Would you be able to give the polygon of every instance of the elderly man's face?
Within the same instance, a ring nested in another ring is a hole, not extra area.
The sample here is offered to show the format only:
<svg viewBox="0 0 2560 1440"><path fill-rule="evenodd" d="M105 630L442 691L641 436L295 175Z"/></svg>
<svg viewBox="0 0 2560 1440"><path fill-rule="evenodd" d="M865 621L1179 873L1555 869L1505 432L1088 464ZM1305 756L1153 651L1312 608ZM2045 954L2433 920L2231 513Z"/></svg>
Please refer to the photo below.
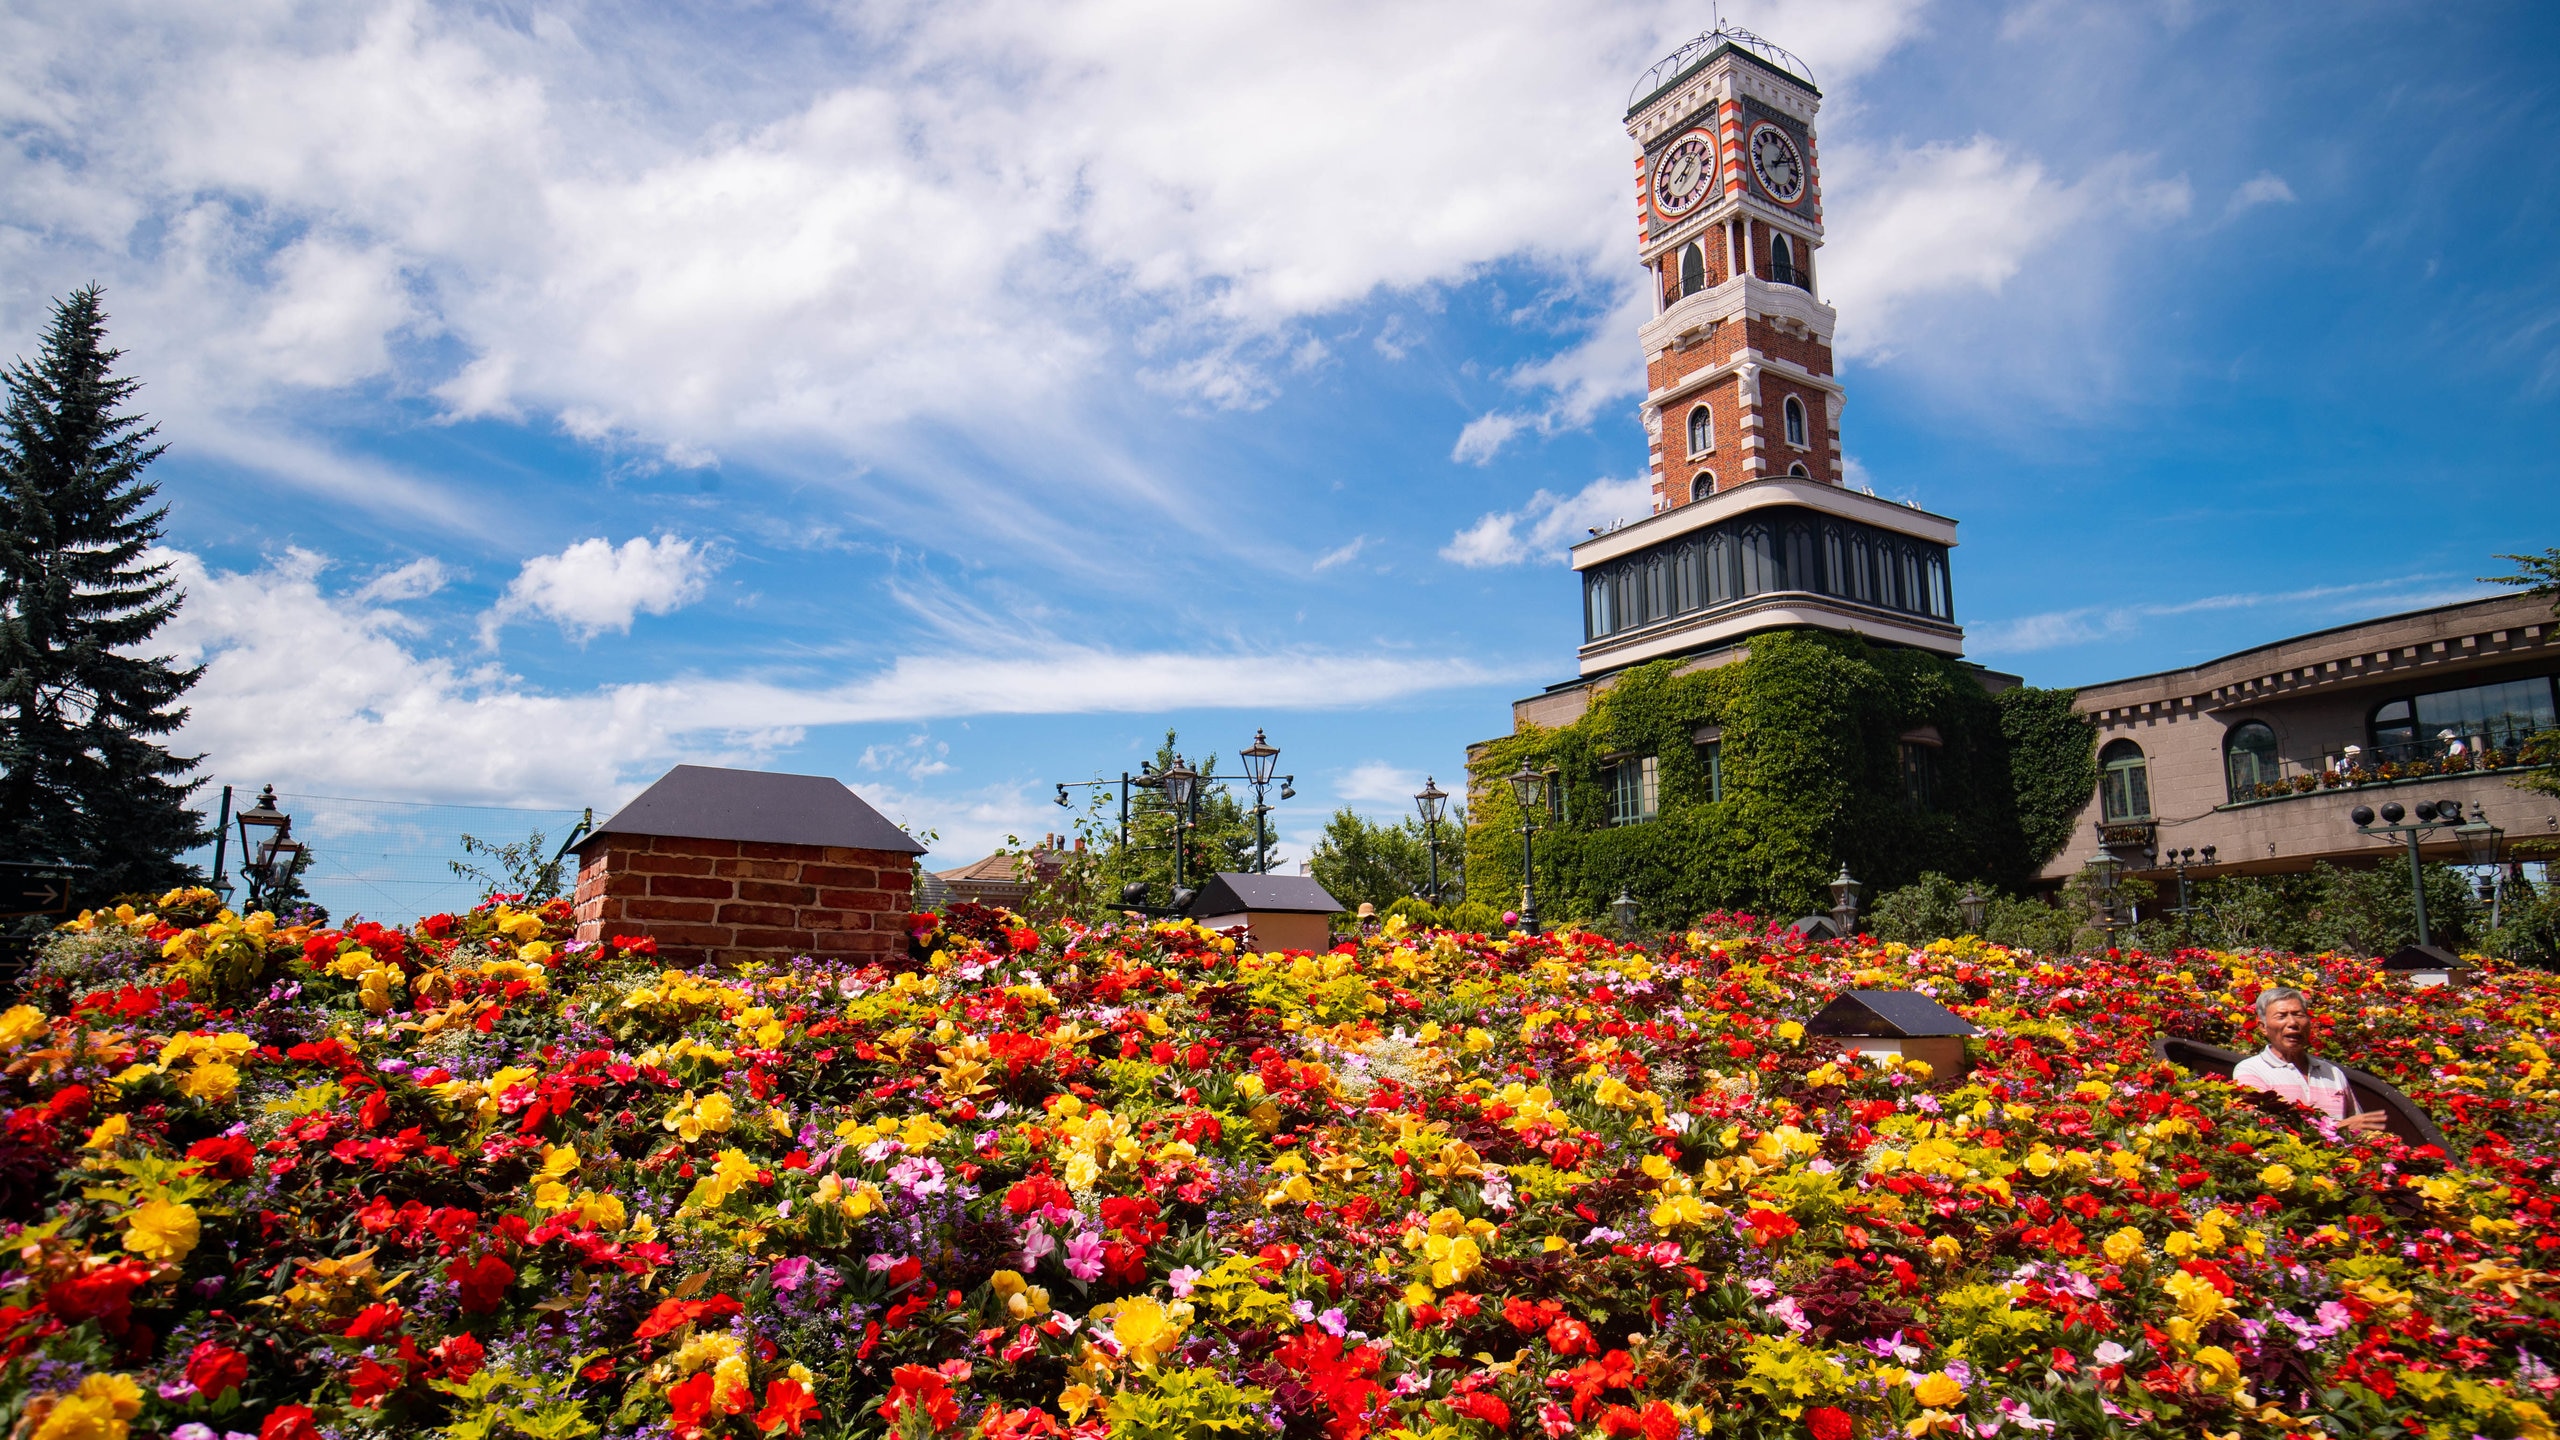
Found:
<svg viewBox="0 0 2560 1440"><path fill-rule="evenodd" d="M2297 999L2287 998L2270 1005L2260 1018L2260 1029L2265 1040L2278 1056L2289 1061L2297 1061L2306 1053L2311 1033L2311 1022L2306 1007Z"/></svg>

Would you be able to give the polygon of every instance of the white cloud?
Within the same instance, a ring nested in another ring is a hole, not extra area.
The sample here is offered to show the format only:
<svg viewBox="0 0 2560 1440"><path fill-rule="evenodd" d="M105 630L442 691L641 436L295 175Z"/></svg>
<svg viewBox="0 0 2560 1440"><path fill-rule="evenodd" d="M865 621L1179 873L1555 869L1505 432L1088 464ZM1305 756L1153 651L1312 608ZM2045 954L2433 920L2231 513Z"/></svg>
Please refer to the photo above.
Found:
<svg viewBox="0 0 2560 1440"><path fill-rule="evenodd" d="M1652 513L1651 481L1641 477L1631 479L1596 479L1571 497L1559 497L1541 488L1517 511L1487 513L1455 536L1440 552L1443 558L1470 568L1502 566L1561 557L1570 545L1586 538L1590 528L1643 518Z"/></svg>
<svg viewBox="0 0 2560 1440"><path fill-rule="evenodd" d="M865 747L857 762L862 770L900 775L912 781L921 781L932 776L949 772L952 768L948 760L950 746L920 732L893 744L873 744Z"/></svg>
<svg viewBox="0 0 2560 1440"><path fill-rule="evenodd" d="M358 603L381 602L393 603L424 598L437 592L452 579L451 571L436 557L426 556L377 575L352 594L351 599Z"/></svg>
<svg viewBox="0 0 2560 1440"><path fill-rule="evenodd" d="M2017 655L2133 636L2153 620L2224 611L2307 607L2322 613L2375 615L2475 599L2488 591L2479 585L2448 584L2444 575L2415 575L2374 581L2276 592L2234 592L2172 603L2080 607L1967 625L1967 649L1978 653Z"/></svg>
<svg viewBox="0 0 2560 1440"><path fill-rule="evenodd" d="M1505 412L1493 412L1479 416L1464 427L1452 449L1451 459L1457 463L1488 464L1521 431L1533 423L1533 417Z"/></svg>
<svg viewBox="0 0 2560 1440"><path fill-rule="evenodd" d="M483 624L483 643L494 643L495 631L509 620L538 614L556 621L564 632L584 641L608 630L627 634L637 614L666 615L701 597L716 565L704 549L681 537L665 536L657 539L633 538L617 549L606 539L592 538L574 543L556 555L540 556L526 562Z"/></svg>
<svg viewBox="0 0 2560 1440"><path fill-rule="evenodd" d="M2289 204L2295 202L2296 196L2284 179L2272 172L2262 172L2237 188L2231 198L2225 212L2227 217L2265 204Z"/></svg>
<svg viewBox="0 0 2560 1440"><path fill-rule="evenodd" d="M1422 788L1421 773L1394 766L1384 761L1370 760L1355 766L1336 781L1332 789L1345 800L1396 810L1412 810L1414 797Z"/></svg>
<svg viewBox="0 0 2560 1440"><path fill-rule="evenodd" d="M802 742L809 727L998 714L1153 713L1189 709L1346 709L1452 688L1515 683L1540 669L1396 653L1344 654L1312 650L1131 652L1013 637L1018 649L905 655L861 678L826 686L752 674L672 679L550 694L491 663L464 664L409 643L410 620L363 595L324 592L325 557L295 549L250 573L218 571L187 551L159 551L188 598L159 638L181 662L205 664L178 747L207 754L211 773L372 798L577 805L618 798L674 760L757 765ZM913 781L936 772L940 749L873 747L878 770Z"/></svg>
<svg viewBox="0 0 2560 1440"><path fill-rule="evenodd" d="M1360 535L1343 545L1320 556L1313 564L1312 569L1320 573L1348 563L1357 557L1370 543L1370 536Z"/></svg>

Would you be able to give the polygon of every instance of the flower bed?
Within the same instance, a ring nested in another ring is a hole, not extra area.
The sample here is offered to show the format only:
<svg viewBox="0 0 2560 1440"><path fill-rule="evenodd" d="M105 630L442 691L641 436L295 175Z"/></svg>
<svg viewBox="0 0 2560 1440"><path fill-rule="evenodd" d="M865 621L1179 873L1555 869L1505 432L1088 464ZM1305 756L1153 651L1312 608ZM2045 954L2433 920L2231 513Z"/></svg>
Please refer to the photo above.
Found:
<svg viewBox="0 0 2560 1440"><path fill-rule="evenodd" d="M1813 947L1722 923L1645 950L1582 934L1513 941L1395 931L1327 956L1261 957L1186 924L1038 928L974 906L922 922L912 970L669 971L640 943L570 946L561 905L322 932L212 914L202 892L79 924L51 941L25 1004L0 1015L0 1210L14 1258L0 1275L0 1419L31 1440L446 1433L457 1440L598 1435L1642 1435L2287 1434L2551 1436L2555 1304L2553 978L2494 966L2468 989L2410 990L2358 960L2256 954L2044 960L1987 946ZM2345 1138L2305 1112L2152 1062L2156 1033L2238 1043L2255 993L2278 981L2311 989L2325 1050L2387 1077L2442 1120L2454 1155ZM1983 1027L1968 1078L1844 1058L1800 1022L1849 985L1923 989Z"/></svg>

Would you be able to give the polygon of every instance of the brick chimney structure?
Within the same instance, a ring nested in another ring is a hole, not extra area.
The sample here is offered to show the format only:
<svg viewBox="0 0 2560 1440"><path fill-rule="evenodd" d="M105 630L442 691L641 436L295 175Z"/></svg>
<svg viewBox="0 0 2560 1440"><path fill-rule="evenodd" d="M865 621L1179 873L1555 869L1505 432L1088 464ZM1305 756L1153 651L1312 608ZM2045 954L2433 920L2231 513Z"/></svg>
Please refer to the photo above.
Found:
<svg viewBox="0 0 2560 1440"><path fill-rule="evenodd" d="M654 937L661 957L675 963L735 963L801 957L857 963L902 955L919 844L834 778L679 765L579 842L575 911L577 939L591 942L618 935Z"/></svg>

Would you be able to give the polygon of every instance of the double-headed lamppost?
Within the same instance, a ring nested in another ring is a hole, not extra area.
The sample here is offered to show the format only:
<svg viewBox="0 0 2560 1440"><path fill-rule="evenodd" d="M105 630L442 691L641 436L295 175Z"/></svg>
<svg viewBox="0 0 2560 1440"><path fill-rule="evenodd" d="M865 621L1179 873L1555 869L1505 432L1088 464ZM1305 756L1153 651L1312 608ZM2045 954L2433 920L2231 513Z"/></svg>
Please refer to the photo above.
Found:
<svg viewBox="0 0 2560 1440"><path fill-rule="evenodd" d="M241 838L243 875L251 882L244 904L254 910L263 900L271 903L276 892L284 887L300 863L306 847L290 837L291 817L278 808L272 784L264 786L256 806L235 815ZM266 836L263 841L252 840L252 829Z"/></svg>
<svg viewBox="0 0 2560 1440"><path fill-rule="evenodd" d="M1436 779L1426 776L1426 787L1414 797L1425 827L1429 860L1429 900L1435 906L1442 903L1437 851L1437 831L1448 795L1436 785Z"/></svg>
<svg viewBox="0 0 2560 1440"><path fill-rule="evenodd" d="M2459 800L2418 803L2405 815L2398 802L2385 803L2378 812L2361 804L2352 810L2349 817L2361 835L2404 838L2409 857L2418 945L2429 947L2432 943L2423 890L2423 870L2420 850L2421 836L2440 828L2449 829L2463 844L2466 862L2475 865L2493 864L2504 830L2487 822L2484 812L2475 806L2470 821L2465 823Z"/></svg>
<svg viewBox="0 0 2560 1440"><path fill-rule="evenodd" d="M1855 933L1855 926L1859 912L1858 901L1862 885L1851 877L1844 861L1838 874L1828 887L1834 902L1830 913L1835 929L1842 939L1851 938Z"/></svg>
<svg viewBox="0 0 2560 1440"><path fill-rule="evenodd" d="M2160 854L2175 872L2178 889L2178 903L2172 912L2180 917L2182 925L2187 924L2194 908L2189 887L2188 870L2199 863L2209 867L2216 863L2217 847L2208 844L2199 851L2193 847L2163 850Z"/></svg>
<svg viewBox="0 0 2560 1440"><path fill-rule="evenodd" d="M1545 774L1532 768L1524 761L1520 768L1507 777L1521 812L1521 830L1523 841L1523 876L1520 927L1524 933L1536 935L1539 929L1534 897L1534 860L1533 839L1536 812L1543 807L1548 783Z"/></svg>

